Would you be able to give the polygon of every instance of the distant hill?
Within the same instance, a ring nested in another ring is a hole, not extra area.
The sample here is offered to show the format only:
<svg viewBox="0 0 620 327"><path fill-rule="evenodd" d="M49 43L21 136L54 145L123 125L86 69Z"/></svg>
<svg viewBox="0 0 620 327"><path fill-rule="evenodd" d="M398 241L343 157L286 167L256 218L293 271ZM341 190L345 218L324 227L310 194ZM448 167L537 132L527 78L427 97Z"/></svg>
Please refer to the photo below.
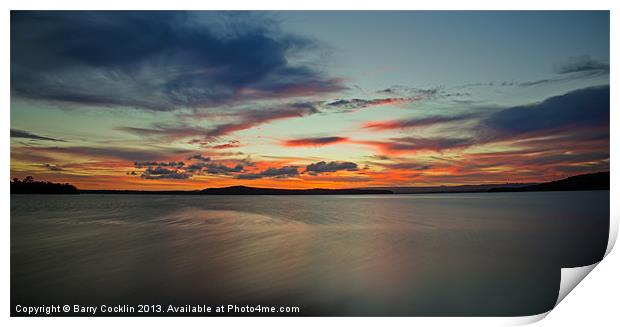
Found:
<svg viewBox="0 0 620 327"><path fill-rule="evenodd" d="M208 188L203 190L183 191L166 190L156 191L126 190L82 190L79 192L86 194L146 194L169 195L318 195L341 194L393 194L394 192L388 190L344 189L322 189L318 188L312 189L292 189L258 188L242 186L230 186L232 187L214 188Z"/></svg>
<svg viewBox="0 0 620 327"><path fill-rule="evenodd" d="M392 191L396 194L417 194L440 193L460 193L481 192L485 192L495 188L517 188L538 184L532 183L510 183L506 184L486 184L468 185L446 186L411 187L377 187L372 189L383 190L388 190Z"/></svg>
<svg viewBox="0 0 620 327"><path fill-rule="evenodd" d="M142 190L80 190L80 193L85 194L142 194L149 195L147 194L168 195L198 195L200 191L196 190L187 191L179 190L156 190L152 191Z"/></svg>
<svg viewBox="0 0 620 327"><path fill-rule="evenodd" d="M388 190L364 189L324 189L320 188L308 189L286 189L264 188L260 188L241 186L230 186L232 187L216 188L208 188L199 192L200 194L213 195L324 195L347 194L392 194L395 192Z"/></svg>
<svg viewBox="0 0 620 327"><path fill-rule="evenodd" d="M596 173L579 175L566 178L561 180L543 183L517 188L507 188L503 187L490 189L488 192L522 192L545 191L567 191L590 190L610 190L610 171L606 172L600 172Z"/></svg>
<svg viewBox="0 0 620 327"><path fill-rule="evenodd" d="M574 176L562 180L540 183L519 183L497 184L486 184L468 185L446 186L412 187L376 187L375 190L390 190L397 194L418 194L441 193L468 193L491 192L523 192L546 191L562 191L585 190L606 190L610 189L610 185L609 172L598 172L600 173L586 174Z"/></svg>
<svg viewBox="0 0 620 327"><path fill-rule="evenodd" d="M21 180L15 178L11 181L10 188L10 193L13 194L79 194L78 189L74 186L70 184L66 183L55 183L47 181L35 181L31 175Z"/></svg>
<svg viewBox="0 0 620 327"><path fill-rule="evenodd" d="M202 190L184 191L163 190L159 191L117 190L79 190L72 185L46 182L36 182L30 177L21 181L14 179L11 183L11 193L32 194L76 194L80 193L87 194L150 194L173 195L326 195L349 194L414 194L437 193L465 193L488 192L519 192L552 191L599 190L610 190L610 173L608 172L579 175L556 181L535 184L531 183L515 184L492 184L422 187L387 187L365 188L333 189L316 188L312 189L290 189L260 188L241 186L235 186L219 188L207 188Z"/></svg>

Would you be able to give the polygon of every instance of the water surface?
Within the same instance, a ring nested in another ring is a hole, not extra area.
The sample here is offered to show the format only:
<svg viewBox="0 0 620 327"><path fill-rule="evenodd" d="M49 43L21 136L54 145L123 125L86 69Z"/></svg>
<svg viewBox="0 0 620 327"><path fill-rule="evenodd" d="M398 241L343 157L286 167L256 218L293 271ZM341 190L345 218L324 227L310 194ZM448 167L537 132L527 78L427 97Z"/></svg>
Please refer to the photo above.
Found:
<svg viewBox="0 0 620 327"><path fill-rule="evenodd" d="M600 260L606 248L609 224L609 191L579 192L495 193L412 195L270 196L106 195L11 195L11 300L14 304L251 304L300 306L302 315L367 316L371 315L428 316L525 315L541 313L552 308L557 298L561 268L588 265Z"/></svg>

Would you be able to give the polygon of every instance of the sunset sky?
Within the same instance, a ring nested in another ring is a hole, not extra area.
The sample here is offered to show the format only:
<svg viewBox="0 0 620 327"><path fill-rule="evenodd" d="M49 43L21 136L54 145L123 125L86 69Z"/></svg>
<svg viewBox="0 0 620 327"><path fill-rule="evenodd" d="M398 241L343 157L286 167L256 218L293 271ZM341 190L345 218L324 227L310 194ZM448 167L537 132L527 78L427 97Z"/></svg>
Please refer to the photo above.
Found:
<svg viewBox="0 0 620 327"><path fill-rule="evenodd" d="M196 189L237 185L286 188L450 185L545 181L609 169L609 15L607 11L591 12L211 12L11 12L11 176L71 183L82 189L130 189L143 190Z"/></svg>

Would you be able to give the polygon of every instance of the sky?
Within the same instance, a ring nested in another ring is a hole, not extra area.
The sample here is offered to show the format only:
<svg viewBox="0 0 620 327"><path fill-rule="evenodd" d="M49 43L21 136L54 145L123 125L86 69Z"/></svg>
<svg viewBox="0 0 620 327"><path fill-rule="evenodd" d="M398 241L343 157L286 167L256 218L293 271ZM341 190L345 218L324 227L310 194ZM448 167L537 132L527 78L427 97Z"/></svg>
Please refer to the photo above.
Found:
<svg viewBox="0 0 620 327"><path fill-rule="evenodd" d="M543 182L585 173L609 170L609 11L283 11L279 12L163 11L107 12L99 11L11 11L11 177L71 183L83 189L186 190L237 185L286 188L337 188Z"/></svg>

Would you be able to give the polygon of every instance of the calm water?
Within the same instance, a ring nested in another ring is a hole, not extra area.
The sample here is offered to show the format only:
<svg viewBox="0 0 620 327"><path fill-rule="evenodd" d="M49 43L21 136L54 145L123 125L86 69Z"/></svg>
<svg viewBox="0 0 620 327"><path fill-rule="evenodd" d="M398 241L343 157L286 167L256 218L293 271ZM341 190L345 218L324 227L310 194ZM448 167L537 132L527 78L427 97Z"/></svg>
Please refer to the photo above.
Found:
<svg viewBox="0 0 620 327"><path fill-rule="evenodd" d="M563 192L476 194L320 196L177 196L155 195L11 195L11 298L13 304L241 304L300 305L302 315L442 315L516 315L535 314L549 310L556 301L560 277L560 267L587 265L601 259L606 247L609 222L609 191Z"/></svg>

